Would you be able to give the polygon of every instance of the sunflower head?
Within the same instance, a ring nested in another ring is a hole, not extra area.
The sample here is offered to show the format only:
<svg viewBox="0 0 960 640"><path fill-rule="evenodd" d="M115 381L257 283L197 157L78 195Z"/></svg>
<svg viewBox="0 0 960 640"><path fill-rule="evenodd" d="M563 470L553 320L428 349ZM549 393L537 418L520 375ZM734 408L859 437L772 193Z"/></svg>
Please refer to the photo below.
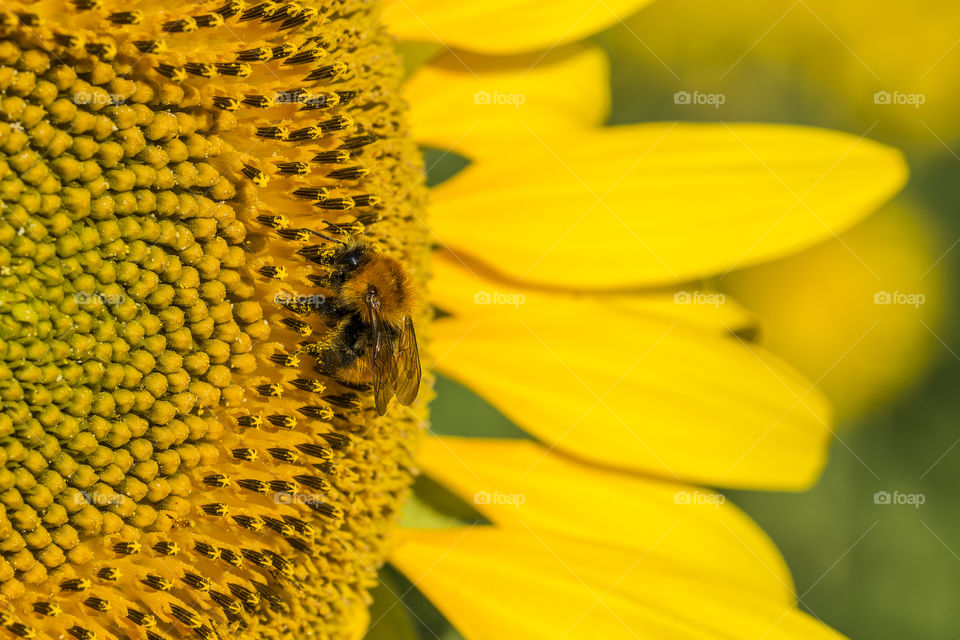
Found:
<svg viewBox="0 0 960 640"><path fill-rule="evenodd" d="M324 297L324 257L333 245L361 240L400 264L414 289L424 288L428 247L422 222L422 166L407 133L398 88L402 70L371 3L347 0L317 3L41 1L8 3L0 17L0 392L0 624L22 638L117 638L353 636L362 623L368 590L383 559L383 542L408 486L425 410L395 405L380 419L365 384L348 384L317 359L330 328L316 302ZM427 318L421 310L413 320L423 341Z"/></svg>

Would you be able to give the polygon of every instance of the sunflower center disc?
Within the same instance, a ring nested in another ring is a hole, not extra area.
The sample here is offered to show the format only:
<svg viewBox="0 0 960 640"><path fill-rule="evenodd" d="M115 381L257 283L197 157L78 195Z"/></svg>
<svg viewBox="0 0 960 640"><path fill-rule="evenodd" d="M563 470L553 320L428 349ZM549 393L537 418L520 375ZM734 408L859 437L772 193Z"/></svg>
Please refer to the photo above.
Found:
<svg viewBox="0 0 960 640"><path fill-rule="evenodd" d="M303 347L330 332L317 310L323 267L316 259L334 242L362 240L403 264L415 289L424 291L429 244L421 219L425 192L418 152L407 131L399 89L403 71L373 3L357 0L279 3L106 0L7 2L0 16L0 492L0 624L21 638L64 638L348 638L363 631L369 590L385 557L384 541L408 492L416 446L426 419L423 401L409 408L393 404L378 418L369 389L341 384ZM422 347L430 325L422 303L414 317Z"/></svg>

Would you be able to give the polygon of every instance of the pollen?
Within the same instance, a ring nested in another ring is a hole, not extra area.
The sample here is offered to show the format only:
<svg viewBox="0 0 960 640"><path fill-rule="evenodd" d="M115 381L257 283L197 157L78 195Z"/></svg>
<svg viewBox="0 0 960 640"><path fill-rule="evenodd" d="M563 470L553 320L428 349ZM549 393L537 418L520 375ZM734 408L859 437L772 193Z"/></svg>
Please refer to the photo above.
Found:
<svg viewBox="0 0 960 640"><path fill-rule="evenodd" d="M409 133L399 88L404 71L375 3L359 0L267 1L11 0L0 7L0 418L0 532L0 625L14 637L59 640L287 639L355 637L402 504L409 492L414 454L426 427L425 400L378 415L369 388L341 383L315 360L333 331L320 317L330 276L324 265L340 244L359 237L402 263L421 292L425 289L430 247L424 216L423 164ZM430 317L424 307L414 319L421 344L428 342Z"/></svg>

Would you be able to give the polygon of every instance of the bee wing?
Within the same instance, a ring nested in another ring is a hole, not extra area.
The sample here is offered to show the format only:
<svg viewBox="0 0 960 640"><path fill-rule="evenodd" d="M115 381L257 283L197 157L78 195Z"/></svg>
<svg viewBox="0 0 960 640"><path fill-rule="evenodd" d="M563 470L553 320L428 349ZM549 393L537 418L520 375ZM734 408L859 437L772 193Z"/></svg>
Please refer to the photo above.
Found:
<svg viewBox="0 0 960 640"><path fill-rule="evenodd" d="M371 370L375 402L375 406L379 415L384 415L390 400L395 394L398 372L394 353L395 349L394 341L390 330L381 317L379 301L374 297L368 297L367 302L370 313L371 340L372 350Z"/></svg>
<svg viewBox="0 0 960 640"><path fill-rule="evenodd" d="M399 339L396 358L398 374L396 389L397 400L405 405L409 405L417 398L421 375L421 367L416 338L412 320L408 315L404 320Z"/></svg>

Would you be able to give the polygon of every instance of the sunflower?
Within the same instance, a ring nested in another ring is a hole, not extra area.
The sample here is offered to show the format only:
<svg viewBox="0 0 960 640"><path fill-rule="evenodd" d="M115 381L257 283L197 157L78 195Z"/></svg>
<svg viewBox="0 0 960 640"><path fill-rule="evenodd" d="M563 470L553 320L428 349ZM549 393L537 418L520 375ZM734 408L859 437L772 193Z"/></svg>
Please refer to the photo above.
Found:
<svg viewBox="0 0 960 640"><path fill-rule="evenodd" d="M784 365L747 341L753 321L741 309L696 284L712 272L783 256L853 224L898 189L906 174L898 153L870 142L826 131L775 126L654 124L600 129L607 106L604 57L576 41L640 6L629 1L584 11L575 3L502 2L454 8L445 3L295 2L9 2L0 16L0 200L0 328L3 461L0 527L0 625L22 638L355 638L369 626L368 595L387 556L467 637L623 635L632 628L652 637L831 637L833 633L795 609L788 571L767 538L719 494L687 484L796 489L812 483L822 463L830 416L825 401ZM394 330L347 308L341 282L367 261L387 261L399 295L419 293L408 314L430 365L479 392L539 442L424 438L431 381L427 366L417 402L365 367L367 330L396 349ZM450 490L473 501L493 525L424 530L394 528L418 466ZM415 141L469 158L470 166L434 190L428 217L423 163ZM434 55L407 83L390 31L409 40L434 40L465 50ZM400 396L386 405L381 390Z"/></svg>

